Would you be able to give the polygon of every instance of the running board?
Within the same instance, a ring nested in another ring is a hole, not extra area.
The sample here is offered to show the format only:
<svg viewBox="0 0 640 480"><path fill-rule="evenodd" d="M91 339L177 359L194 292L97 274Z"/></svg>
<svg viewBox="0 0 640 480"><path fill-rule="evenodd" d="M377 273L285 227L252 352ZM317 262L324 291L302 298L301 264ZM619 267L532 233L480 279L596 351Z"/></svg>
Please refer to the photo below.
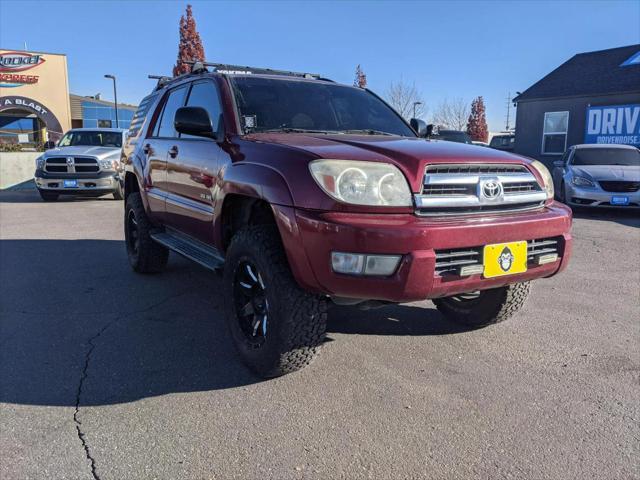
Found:
<svg viewBox="0 0 640 480"><path fill-rule="evenodd" d="M188 236L170 230L163 232L152 232L150 235L154 241L183 256L193 261L210 270L215 271L221 268L224 263L224 259L218 250Z"/></svg>

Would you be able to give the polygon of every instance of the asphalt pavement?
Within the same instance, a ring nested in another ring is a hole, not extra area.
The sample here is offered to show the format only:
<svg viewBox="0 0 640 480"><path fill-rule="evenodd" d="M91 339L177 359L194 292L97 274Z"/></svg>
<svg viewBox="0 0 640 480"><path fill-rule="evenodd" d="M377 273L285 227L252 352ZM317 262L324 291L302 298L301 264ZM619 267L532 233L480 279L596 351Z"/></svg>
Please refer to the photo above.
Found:
<svg viewBox="0 0 640 480"><path fill-rule="evenodd" d="M299 372L269 381L260 380L244 369L234 351L222 316L221 278L173 254L165 273L143 277L130 271L123 242L122 203L109 198L43 203L34 191L0 192L0 477L4 479L176 479L430 478L439 479L640 479L640 218L629 213L579 213L574 224L574 258L566 273L535 282L528 303L517 317L493 327L470 331L446 322L429 301L364 312L346 306L330 310L327 342L313 365Z"/></svg>

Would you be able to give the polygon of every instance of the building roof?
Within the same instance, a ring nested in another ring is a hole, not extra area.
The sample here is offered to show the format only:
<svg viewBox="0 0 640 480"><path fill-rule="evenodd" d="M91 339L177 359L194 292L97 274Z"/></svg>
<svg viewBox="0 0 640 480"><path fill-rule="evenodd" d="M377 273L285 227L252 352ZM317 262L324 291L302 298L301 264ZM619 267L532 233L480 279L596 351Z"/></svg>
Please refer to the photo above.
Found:
<svg viewBox="0 0 640 480"><path fill-rule="evenodd" d="M600 95L640 92L640 63L632 62L622 65L640 52L640 44L628 46L598 51L577 54L516 97L513 102L547 98Z"/></svg>
<svg viewBox="0 0 640 480"><path fill-rule="evenodd" d="M109 107L113 107L113 102L106 101L90 97L77 95L73 94L69 94L70 103L71 111L71 115L72 119L83 119L82 110L82 104L85 102L93 103L94 104ZM137 108L137 106L126 104L118 103L118 107L119 109L135 111Z"/></svg>

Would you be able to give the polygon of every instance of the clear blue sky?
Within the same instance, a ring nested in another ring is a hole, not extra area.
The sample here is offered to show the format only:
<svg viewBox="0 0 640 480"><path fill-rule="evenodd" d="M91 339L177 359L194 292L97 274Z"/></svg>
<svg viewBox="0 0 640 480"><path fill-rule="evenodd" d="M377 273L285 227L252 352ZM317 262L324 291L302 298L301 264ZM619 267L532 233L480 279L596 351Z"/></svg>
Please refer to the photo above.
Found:
<svg viewBox="0 0 640 480"><path fill-rule="evenodd" d="M640 43L640 0L610 1L454 2L220 2L192 1L194 13L209 61L318 72L340 82L352 83L356 64L361 63L373 91L384 94L390 82L401 78L416 83L432 113L442 98L484 96L491 130L504 128L507 94L522 91L576 53ZM105 72L118 76L119 100L136 104L153 86L146 74L170 74L177 52L179 18L188 2L182 1L61 1L41 2L0 0L0 48L22 49L26 41L29 50L67 53L71 92L83 95L102 93L104 99L112 99L111 84L102 76Z"/></svg>

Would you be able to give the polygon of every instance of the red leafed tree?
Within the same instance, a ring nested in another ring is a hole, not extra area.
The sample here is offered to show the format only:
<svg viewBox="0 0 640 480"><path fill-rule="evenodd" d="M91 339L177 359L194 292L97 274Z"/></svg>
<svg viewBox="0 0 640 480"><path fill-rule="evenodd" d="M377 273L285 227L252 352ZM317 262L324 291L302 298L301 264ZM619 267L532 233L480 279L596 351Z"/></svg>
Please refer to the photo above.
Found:
<svg viewBox="0 0 640 480"><path fill-rule="evenodd" d="M480 96L473 100L471 107L471 112L468 119L467 128L467 132L473 141L487 142L488 138L488 128L485 113L485 107L483 97Z"/></svg>
<svg viewBox="0 0 640 480"><path fill-rule="evenodd" d="M173 69L173 75L177 76L191 71L191 66L183 62L196 60L205 61L205 55L204 50L200 36L196 29L196 23L192 13L192 9L191 5L187 5L186 10L186 17L181 15L179 29L180 35L179 46L176 64Z"/></svg>
<svg viewBox="0 0 640 480"><path fill-rule="evenodd" d="M365 88L367 85L367 80L366 75L361 68L360 64L358 64L356 69L354 82L353 85L361 88Z"/></svg>

